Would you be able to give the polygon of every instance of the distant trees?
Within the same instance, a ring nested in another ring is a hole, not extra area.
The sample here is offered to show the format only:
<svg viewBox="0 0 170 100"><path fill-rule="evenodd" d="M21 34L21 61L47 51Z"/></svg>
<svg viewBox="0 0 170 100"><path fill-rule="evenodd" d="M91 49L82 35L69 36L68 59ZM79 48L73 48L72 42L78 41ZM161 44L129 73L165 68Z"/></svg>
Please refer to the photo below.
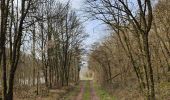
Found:
<svg viewBox="0 0 170 100"><path fill-rule="evenodd" d="M88 36L84 32L82 24L79 19L75 12L71 8L69 3L63 4L54 0L15 0L3 0L0 2L1 6L1 14L0 18L1 23L0 25L1 29L0 34L0 64L2 72L1 74L2 78L3 96L3 100L13 100L13 96L14 86L19 87L23 85L34 86L36 85L37 89L36 92L38 96L40 85L44 84L42 81L44 80L47 87L48 88L58 87L67 85L71 82L75 83L78 82L82 51L81 46L82 41Z"/></svg>

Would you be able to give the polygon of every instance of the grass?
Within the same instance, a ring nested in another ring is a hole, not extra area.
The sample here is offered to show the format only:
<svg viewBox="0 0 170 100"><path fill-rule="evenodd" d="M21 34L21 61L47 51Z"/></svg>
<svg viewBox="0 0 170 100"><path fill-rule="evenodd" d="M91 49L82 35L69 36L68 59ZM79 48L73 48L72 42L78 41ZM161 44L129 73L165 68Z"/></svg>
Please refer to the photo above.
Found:
<svg viewBox="0 0 170 100"><path fill-rule="evenodd" d="M162 82L160 83L156 86L155 87L156 90L158 91L156 96L157 96L158 99L163 100L169 100L170 96L170 82Z"/></svg>
<svg viewBox="0 0 170 100"><path fill-rule="evenodd" d="M88 80L85 84L85 90L83 96L83 100L90 100L90 82Z"/></svg>
<svg viewBox="0 0 170 100"><path fill-rule="evenodd" d="M96 89L96 94L99 96L100 100L116 100L116 98L108 93L106 90L102 89L103 88L95 83L94 85L95 91Z"/></svg>
<svg viewBox="0 0 170 100"><path fill-rule="evenodd" d="M80 84L76 86L72 89L74 90L70 90L63 98L63 100L71 100L77 96L77 95L80 91Z"/></svg>
<svg viewBox="0 0 170 100"><path fill-rule="evenodd" d="M81 85L80 84L76 86L75 85L74 89L64 96L61 100L75 100L76 96L78 95L80 91ZM85 87L83 95L83 100L90 100L90 82L89 81L85 81L84 84L85 84L84 89Z"/></svg>

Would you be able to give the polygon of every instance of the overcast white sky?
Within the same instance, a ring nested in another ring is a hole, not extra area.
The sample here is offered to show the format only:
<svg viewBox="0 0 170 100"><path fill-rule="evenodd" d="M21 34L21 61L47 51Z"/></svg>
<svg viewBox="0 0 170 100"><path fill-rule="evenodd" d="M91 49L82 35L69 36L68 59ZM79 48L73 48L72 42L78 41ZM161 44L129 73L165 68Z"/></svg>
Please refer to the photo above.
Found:
<svg viewBox="0 0 170 100"><path fill-rule="evenodd" d="M79 9L82 5L84 1L85 0L70 0L74 8ZM58 1L64 2L68 2L68 0L60 0Z"/></svg>

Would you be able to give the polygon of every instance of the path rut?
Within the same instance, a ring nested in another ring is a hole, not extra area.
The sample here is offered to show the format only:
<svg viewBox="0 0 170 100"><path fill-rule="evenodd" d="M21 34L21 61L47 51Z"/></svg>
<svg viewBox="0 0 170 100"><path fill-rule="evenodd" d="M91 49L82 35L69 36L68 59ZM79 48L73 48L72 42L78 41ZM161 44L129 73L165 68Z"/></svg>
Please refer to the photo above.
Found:
<svg viewBox="0 0 170 100"><path fill-rule="evenodd" d="M85 89L85 82L82 82L80 88L80 92L76 98L76 100L83 100L83 96Z"/></svg>

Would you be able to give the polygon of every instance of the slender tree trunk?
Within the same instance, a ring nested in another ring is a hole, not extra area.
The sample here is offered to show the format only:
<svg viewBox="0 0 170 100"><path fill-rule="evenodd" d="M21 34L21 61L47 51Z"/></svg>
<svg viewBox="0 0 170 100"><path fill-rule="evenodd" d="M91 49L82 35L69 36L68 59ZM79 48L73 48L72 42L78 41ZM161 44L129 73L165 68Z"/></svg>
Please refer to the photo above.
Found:
<svg viewBox="0 0 170 100"><path fill-rule="evenodd" d="M36 94L39 95L39 80L40 82L39 78L40 78L39 75L39 70L38 68L37 79L37 89ZM42 83L40 83L40 84L41 84Z"/></svg>
<svg viewBox="0 0 170 100"><path fill-rule="evenodd" d="M2 79L3 92L3 99L6 100L7 98L7 74L6 70L7 72L6 67L6 53L4 48L3 55L3 59L1 67L2 65L2 77L3 81Z"/></svg>
<svg viewBox="0 0 170 100"><path fill-rule="evenodd" d="M150 86L151 91L150 89L150 91L149 98L147 99L151 100L155 100L155 90L154 83L153 70L151 63L151 57L149 47L148 34L144 34L143 36L143 40L144 44L143 43L144 47L144 50L146 55L147 65L147 66L149 70Z"/></svg>

